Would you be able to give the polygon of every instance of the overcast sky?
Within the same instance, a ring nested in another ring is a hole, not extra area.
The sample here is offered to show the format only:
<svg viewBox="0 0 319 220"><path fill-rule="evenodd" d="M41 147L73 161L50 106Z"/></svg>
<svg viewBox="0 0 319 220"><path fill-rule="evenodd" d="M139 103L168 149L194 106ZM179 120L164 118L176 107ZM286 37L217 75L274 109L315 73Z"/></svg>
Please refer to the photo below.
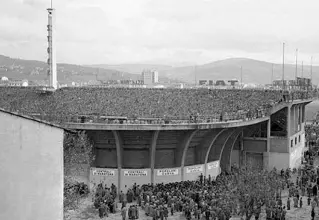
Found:
<svg viewBox="0 0 319 220"><path fill-rule="evenodd" d="M102 63L107 64L144 62L153 63L170 63L188 62L200 64L232 57L245 57L280 63L282 59L282 42L286 42L286 62L294 62L295 49L299 47L299 61L303 60L305 65L310 62L310 56L314 55L314 63L319 65L319 0L149 0L54 0L53 6L56 10L57 50L57 58L58 62L81 64L93 64ZM0 13L0 54L26 59L46 60L47 34L46 30L47 14L46 8L50 7L50 0L1 0Z"/></svg>

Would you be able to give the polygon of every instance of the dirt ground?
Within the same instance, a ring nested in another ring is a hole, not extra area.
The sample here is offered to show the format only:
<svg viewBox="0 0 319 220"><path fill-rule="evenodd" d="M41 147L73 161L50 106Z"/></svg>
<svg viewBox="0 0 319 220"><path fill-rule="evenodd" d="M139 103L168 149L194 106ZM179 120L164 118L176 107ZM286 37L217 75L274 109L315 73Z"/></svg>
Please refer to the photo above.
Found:
<svg viewBox="0 0 319 220"><path fill-rule="evenodd" d="M90 196L80 201L78 210L76 210L65 213L65 220L76 220L80 219L95 220L101 219L98 216L98 212L93 206L92 197ZM291 207L291 210L287 210L286 220L311 220L311 206L308 207L306 197L303 197L303 208L295 208ZM106 218L102 218L105 220L121 220L121 216L119 211L121 207L121 204L118 204L118 210L116 214L111 214ZM175 213L174 216L169 216L168 220L183 220L186 218L180 213ZM283 204L288 204L286 203L288 196L288 191L284 190L282 194ZM147 217L144 213L141 209L139 213L141 217L138 219L145 220L151 220L151 217ZM260 220L266 220L266 214L264 208L262 211ZM316 216L315 220L319 220L319 206L315 210ZM314 165L319 165L319 158L317 158ZM294 180L297 177L293 177Z"/></svg>

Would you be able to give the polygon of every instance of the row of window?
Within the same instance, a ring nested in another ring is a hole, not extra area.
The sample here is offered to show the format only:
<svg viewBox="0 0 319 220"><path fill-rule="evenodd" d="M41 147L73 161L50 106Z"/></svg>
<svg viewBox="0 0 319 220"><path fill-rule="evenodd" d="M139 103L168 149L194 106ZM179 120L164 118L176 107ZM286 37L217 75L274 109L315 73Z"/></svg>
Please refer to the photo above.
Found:
<svg viewBox="0 0 319 220"><path fill-rule="evenodd" d="M294 141L292 139L291 141L291 147L295 146L294 145ZM298 140L299 139L298 141L300 144L301 138L300 134L299 136ZM295 145L297 145L297 137L295 137Z"/></svg>

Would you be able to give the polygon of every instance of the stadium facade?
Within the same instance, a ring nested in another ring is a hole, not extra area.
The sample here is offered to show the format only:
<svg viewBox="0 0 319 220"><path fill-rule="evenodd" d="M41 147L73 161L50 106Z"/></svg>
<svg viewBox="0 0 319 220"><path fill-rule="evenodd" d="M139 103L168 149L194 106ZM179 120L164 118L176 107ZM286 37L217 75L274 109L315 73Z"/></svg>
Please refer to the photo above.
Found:
<svg viewBox="0 0 319 220"><path fill-rule="evenodd" d="M85 130L93 141L96 155L95 166L90 168L88 177L91 187L103 181L106 185L115 184L121 190L125 191L134 183L140 184L151 183L164 183L197 179L201 173L206 176L216 177L221 172L230 170L232 165L240 167L249 164L254 167L258 166L268 169L279 169L294 168L300 166L303 151L305 147L305 106L312 100L296 100L288 102L282 102L272 107L270 114L261 117L242 120L234 120L223 122L180 124L116 124L94 123L78 123L70 122L65 125L68 129Z"/></svg>

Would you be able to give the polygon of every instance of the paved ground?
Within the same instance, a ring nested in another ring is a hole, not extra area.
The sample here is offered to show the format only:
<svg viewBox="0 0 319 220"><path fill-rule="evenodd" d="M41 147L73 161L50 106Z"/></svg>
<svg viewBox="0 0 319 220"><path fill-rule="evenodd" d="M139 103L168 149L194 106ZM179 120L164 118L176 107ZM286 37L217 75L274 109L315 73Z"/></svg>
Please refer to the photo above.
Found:
<svg viewBox="0 0 319 220"><path fill-rule="evenodd" d="M99 219L97 210L93 206L92 202L92 198L88 198L84 199L80 202L79 209L75 211L72 211L66 214L66 218L64 219L71 220L76 220L80 219L97 220ZM286 219L289 220L310 220L311 218L310 213L311 215L311 207L307 205L307 201L305 196L303 199L303 204L304 204L303 208L293 208L287 212ZM108 217L103 219L108 220L121 220L120 212L115 213L117 214L112 214ZM169 220L182 220L186 219L179 213L174 214L176 215L168 217ZM282 194L283 204L287 204L286 203L288 196L288 191L284 190ZM138 219L145 220L151 220L151 218L146 216L143 211L140 211L140 218ZM317 216L315 220L319 220L319 207L317 207L315 211ZM265 210L263 210L261 216L260 220L265 220ZM319 158L317 158L314 165L319 165ZM293 202L291 202L291 206L293 206ZM297 177L293 177L294 180ZM119 209L121 206L119 203Z"/></svg>

